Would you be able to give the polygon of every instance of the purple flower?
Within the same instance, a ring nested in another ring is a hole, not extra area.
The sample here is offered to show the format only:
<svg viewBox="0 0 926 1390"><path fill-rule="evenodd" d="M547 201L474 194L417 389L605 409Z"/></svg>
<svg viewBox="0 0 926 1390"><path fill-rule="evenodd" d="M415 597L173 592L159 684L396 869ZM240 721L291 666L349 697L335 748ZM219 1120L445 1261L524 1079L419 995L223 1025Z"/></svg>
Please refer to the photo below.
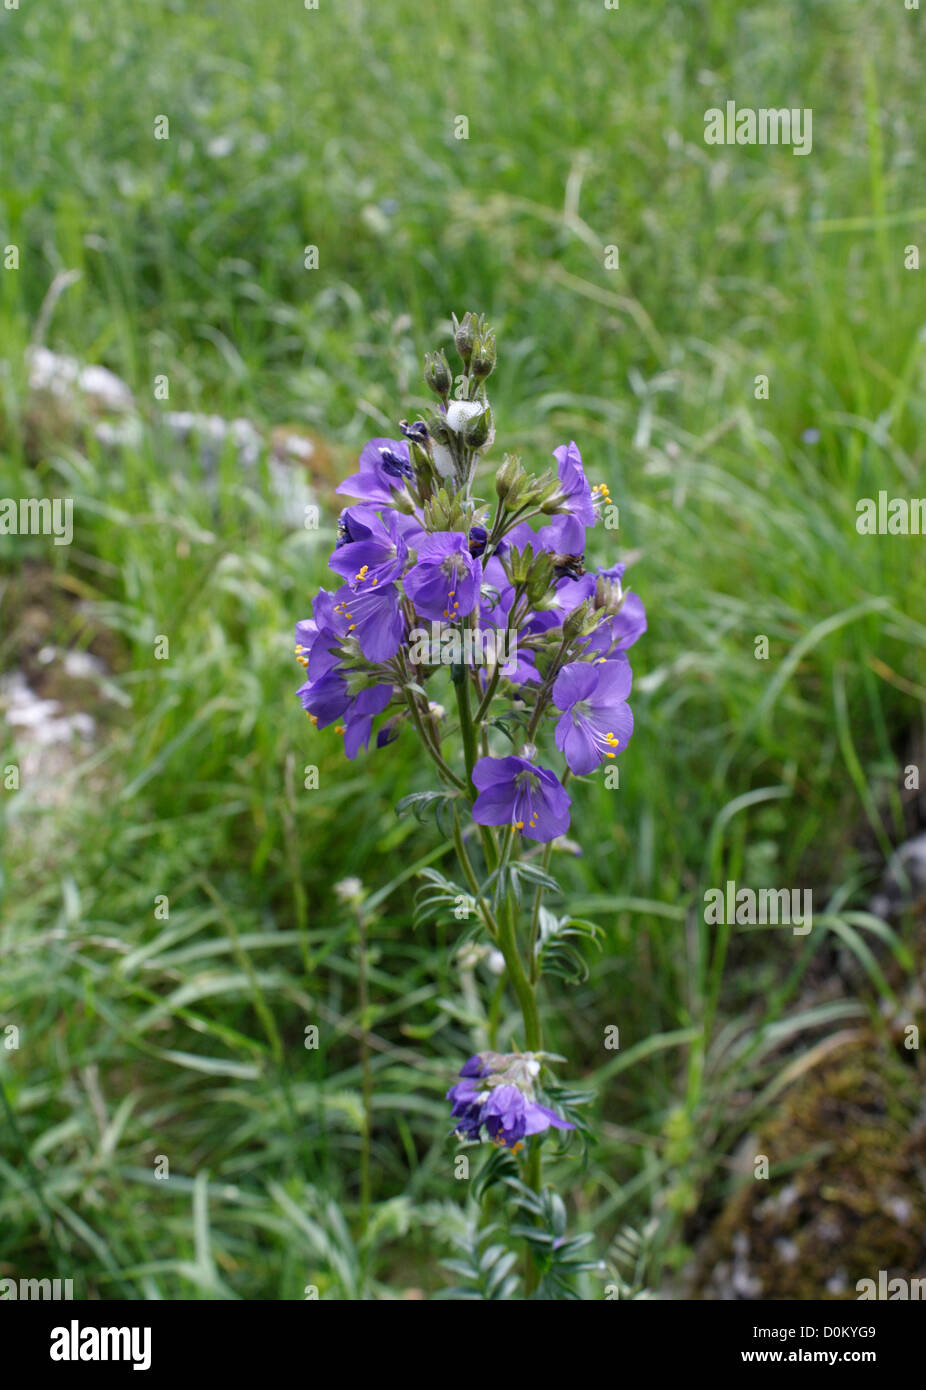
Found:
<svg viewBox="0 0 926 1390"><path fill-rule="evenodd" d="M456 1133L464 1139L479 1140L483 1126L492 1142L516 1149L525 1137L543 1132L552 1126L559 1129L574 1129L574 1125L563 1119L553 1110L537 1101L535 1094L535 1080L540 1071L540 1063L536 1054L503 1054L488 1052L470 1058L459 1071L461 1079L445 1093L452 1104L451 1112Z"/></svg>
<svg viewBox="0 0 926 1390"><path fill-rule="evenodd" d="M421 616L434 620L454 620L469 615L478 599L482 577L481 561L470 554L467 536L461 532L436 532L426 536L418 548L417 561L404 577L405 592Z"/></svg>
<svg viewBox="0 0 926 1390"><path fill-rule="evenodd" d="M466 1078L487 1076L490 1073L491 1067L487 1062L485 1057L478 1053L471 1056L460 1069L460 1076Z"/></svg>
<svg viewBox="0 0 926 1390"><path fill-rule="evenodd" d="M496 591L497 597L493 595L482 598L478 610L480 629L488 629L500 633L509 629L515 591L497 555L493 555L486 564L483 571L484 583ZM517 685L540 680L533 651L523 645L521 640L543 630L549 617L549 625L556 625L557 615L538 615L528 611L520 620L515 643L516 652L502 668L502 674ZM483 671L483 682L489 678Z"/></svg>
<svg viewBox="0 0 926 1390"><path fill-rule="evenodd" d="M463 1138L474 1140L478 1139L482 1120L482 1109L483 1101L479 1094L481 1084L473 1078L464 1078L448 1090L445 1097L452 1102L451 1114L455 1122L455 1131Z"/></svg>
<svg viewBox="0 0 926 1390"><path fill-rule="evenodd" d="M351 527L351 508L344 508L339 515L337 525L336 548L340 548L361 538L353 533Z"/></svg>
<svg viewBox="0 0 926 1390"><path fill-rule="evenodd" d="M369 588L388 583L400 575L407 559L407 546L396 514L388 512L383 520L371 507L357 506L346 510L342 513L339 526L349 538L345 543L339 543L329 561L329 567L346 580L353 589Z"/></svg>
<svg viewBox="0 0 926 1390"><path fill-rule="evenodd" d="M526 837L545 843L564 833L569 827L571 798L551 771L538 767L521 757L511 755L503 758L482 757L473 769L473 782L479 792L473 806L473 818L480 825L512 825Z"/></svg>
<svg viewBox="0 0 926 1390"><path fill-rule="evenodd" d="M390 704L394 688L388 684L382 684L362 691L352 697L349 693L345 679L339 671L331 670L318 680L306 682L297 692L304 709L320 730L339 720L343 720L343 725L338 725L338 731L343 732L346 757L353 759L361 746L366 746L370 736L373 718Z"/></svg>
<svg viewBox="0 0 926 1390"><path fill-rule="evenodd" d="M554 1111L534 1100L529 1099L516 1085L502 1085L493 1089L482 1107L482 1119L490 1138L496 1143L513 1149L524 1137L543 1132L551 1126L561 1129L574 1129L573 1125L559 1117Z"/></svg>
<svg viewBox="0 0 926 1390"><path fill-rule="evenodd" d="M475 557L482 557L488 540L488 532L485 527L478 525L473 525L469 531L469 553Z"/></svg>
<svg viewBox="0 0 926 1390"><path fill-rule="evenodd" d="M647 629L646 613L642 601L636 593L628 592L618 612L613 616L606 619L594 630L585 648L587 652L608 656L623 652L635 643Z"/></svg>
<svg viewBox="0 0 926 1390"><path fill-rule="evenodd" d="M575 442L571 441L568 446L560 446L553 451L557 461L560 486L567 499L567 511L587 527L595 526L596 516L590 486L586 478L580 453Z"/></svg>
<svg viewBox="0 0 926 1390"><path fill-rule="evenodd" d="M336 488L336 493L356 497L362 501L383 504L392 503L394 489L400 488L414 476L409 457L408 444L403 440L398 441L385 438L374 438L365 445L360 456L358 473L348 478Z"/></svg>
<svg viewBox="0 0 926 1390"><path fill-rule="evenodd" d="M307 666L307 676L314 681L337 665L342 658L341 643L348 637L355 637L366 659L373 662L385 662L395 655L404 635L405 625L395 584L384 584L358 594L345 584L334 594L322 589L314 600L313 611L317 633L312 643Z"/></svg>
<svg viewBox="0 0 926 1390"><path fill-rule="evenodd" d="M404 635L405 623L400 606L399 595L394 584L390 583L362 592L354 592L346 585L335 596L334 615L345 624L344 636L354 636L367 660L378 663L390 660L398 650Z"/></svg>
<svg viewBox="0 0 926 1390"><path fill-rule="evenodd" d="M568 663L559 673L553 685L553 703L563 714L557 724L555 736L556 746L562 751L571 770L578 775L588 774L606 757L610 758L625 747L633 731L632 711L626 701L632 682L632 672L626 658L610 661Z"/></svg>

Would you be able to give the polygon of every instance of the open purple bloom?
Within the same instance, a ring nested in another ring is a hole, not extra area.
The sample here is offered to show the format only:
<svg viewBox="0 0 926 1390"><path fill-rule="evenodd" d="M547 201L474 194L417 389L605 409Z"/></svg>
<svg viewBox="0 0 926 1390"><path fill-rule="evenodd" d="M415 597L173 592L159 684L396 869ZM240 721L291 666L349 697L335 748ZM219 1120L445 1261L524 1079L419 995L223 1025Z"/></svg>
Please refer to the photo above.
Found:
<svg viewBox="0 0 926 1390"><path fill-rule="evenodd" d="M535 1081L541 1067L535 1054L503 1054L488 1052L470 1058L460 1071L460 1080L445 1093L452 1104L451 1112L456 1133L464 1139L478 1140L484 1127L490 1139L497 1144L515 1149L527 1136L543 1132L552 1126L559 1129L574 1129L573 1125L535 1099Z"/></svg>
<svg viewBox="0 0 926 1390"><path fill-rule="evenodd" d="M590 486L586 478L579 450L575 442L571 441L568 446L564 445L556 448L554 454L558 464L558 472L561 489L566 494L568 512L586 527L595 526L596 516Z"/></svg>
<svg viewBox="0 0 926 1390"><path fill-rule="evenodd" d="M405 592L421 616L434 620L454 620L469 615L478 599L482 577L481 561L470 554L467 536L462 532L436 532L426 536L418 547L417 561L404 577Z"/></svg>
<svg viewBox="0 0 926 1390"><path fill-rule="evenodd" d="M405 623L396 586L392 582L361 592L354 592L346 585L335 594L334 616L344 624L343 636L354 636L367 660L378 663L390 660L397 652L405 632Z"/></svg>
<svg viewBox="0 0 926 1390"><path fill-rule="evenodd" d="M492 1090L482 1108L482 1120L490 1137L494 1142L513 1148L525 1137L545 1131L551 1126L561 1129L574 1129L573 1125L562 1119L551 1109L527 1097L516 1085L501 1085Z"/></svg>
<svg viewBox="0 0 926 1390"><path fill-rule="evenodd" d="M605 620L594 630L585 648L590 653L599 653L606 656L623 652L635 643L647 629L647 619L643 603L636 593L628 591L618 612Z"/></svg>
<svg viewBox="0 0 926 1390"><path fill-rule="evenodd" d="M319 592L313 604L314 621L317 631L309 652L307 675L312 682L337 666L342 657L341 644L348 637L355 638L368 661L381 662L391 659L399 648L406 629L396 586L390 583L357 594L346 584L333 594L325 590Z"/></svg>
<svg viewBox="0 0 926 1390"><path fill-rule="evenodd" d="M344 578L353 589L365 589L388 583L400 576L407 558L407 547L396 513L387 512L383 519L371 507L357 506L344 510L339 525L350 538L343 544L339 543L329 561L330 568Z"/></svg>
<svg viewBox="0 0 926 1390"><path fill-rule="evenodd" d="M303 707L320 730L339 720L343 720L344 745L346 756L353 759L361 746L366 746L371 734L373 717L384 710L392 698L394 688L388 684L382 684L362 691L352 698L342 673L332 669L318 680L306 682L297 692Z"/></svg>
<svg viewBox="0 0 926 1390"><path fill-rule="evenodd" d="M336 549L361 539L361 535L353 533L351 525L351 514L354 509L350 508L344 508L339 515L337 523Z"/></svg>
<svg viewBox="0 0 926 1390"><path fill-rule="evenodd" d="M571 770L578 775L589 773L606 758L612 758L625 747L633 731L632 711L626 701L632 682L632 672L626 658L610 661L568 663L559 673L553 687L553 703L563 714L556 726L555 745L562 751Z"/></svg>
<svg viewBox="0 0 926 1390"><path fill-rule="evenodd" d="M365 502L385 504L392 503L394 490L401 487L414 476L410 461L407 441L382 438L374 438L367 443L361 452L358 472L347 479L336 488L337 493L355 497Z"/></svg>
<svg viewBox="0 0 926 1390"><path fill-rule="evenodd" d="M473 806L473 818L480 825L512 825L526 837L545 843L564 833L569 827L571 798L553 773L515 755L500 758L484 757L478 760L473 771L473 782L479 792Z"/></svg>
<svg viewBox="0 0 926 1390"><path fill-rule="evenodd" d="M295 647L297 655L303 655L307 658L318 635L318 628L316 623L312 618L296 622L295 629Z"/></svg>

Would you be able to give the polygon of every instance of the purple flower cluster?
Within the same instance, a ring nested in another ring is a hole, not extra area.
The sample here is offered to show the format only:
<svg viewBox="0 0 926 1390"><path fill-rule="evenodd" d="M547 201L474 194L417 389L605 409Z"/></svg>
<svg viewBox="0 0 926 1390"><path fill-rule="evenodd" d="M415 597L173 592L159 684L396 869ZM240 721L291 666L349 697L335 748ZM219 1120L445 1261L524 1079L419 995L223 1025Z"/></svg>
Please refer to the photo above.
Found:
<svg viewBox="0 0 926 1390"><path fill-rule="evenodd" d="M307 675L297 695L318 729L335 724L350 758L369 743L375 718L384 714L376 746L390 742L412 722L446 774L449 768L425 686L440 670L411 643L422 624L468 637L474 632L513 635L513 651L503 666L469 671L465 676L481 712L482 757L471 760L466 784L478 825L511 827L526 838L546 843L568 830L571 802L560 775L536 762L535 740L555 718L553 740L571 773L584 776L625 749L634 729L628 697L633 677L626 652L647 628L640 598L622 588L624 565L585 569L586 534L610 503L607 486L590 487L576 442L555 449L556 470L539 479L525 472L519 460L506 458L496 478L497 511L472 496L477 457L495 435L483 387L471 399L453 403L445 396L437 414L402 427L404 439L375 438L361 452L358 471L337 489L355 499L339 516L336 543L329 562L341 585L316 595L311 618L296 625L296 651ZM508 757L492 753L494 700L523 718L524 739ZM437 391L444 391L443 371L431 365Z"/></svg>
<svg viewBox="0 0 926 1390"><path fill-rule="evenodd" d="M536 1100L534 1084L541 1067L540 1057L533 1054L483 1052L470 1057L459 1072L461 1079L448 1090L455 1132L463 1139L478 1141L484 1132L493 1143L516 1151L526 1137L544 1132L551 1127L566 1130L575 1129L574 1125L560 1117L555 1111Z"/></svg>

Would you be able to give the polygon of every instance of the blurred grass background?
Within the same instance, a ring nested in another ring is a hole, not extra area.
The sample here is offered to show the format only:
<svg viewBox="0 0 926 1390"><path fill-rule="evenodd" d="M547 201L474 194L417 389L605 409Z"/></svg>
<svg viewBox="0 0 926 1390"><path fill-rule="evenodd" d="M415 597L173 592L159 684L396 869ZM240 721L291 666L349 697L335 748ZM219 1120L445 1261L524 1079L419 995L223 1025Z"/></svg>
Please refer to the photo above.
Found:
<svg viewBox="0 0 926 1390"><path fill-rule="evenodd" d="M601 1255L624 1223L648 1230L648 1283L664 1288L730 1187L729 1154L771 1098L781 1062L894 991L868 947L871 919L852 918L905 826L900 771L922 744L925 558L922 538L858 536L857 499L923 493L924 299L903 250L924 238L921 16L896 3L689 4L507 3L269 5L111 2L105 14L62 2L0 13L3 106L0 244L20 247L20 269L0 271L2 496L74 496L75 545L0 536L0 670L35 659L28 618L42 610L41 640L105 650L121 700L98 710L102 736L62 777L54 799L3 792L0 1023L21 1028L20 1049L0 1051L9 1111L0 1117L0 1267L20 1275L63 1274L98 1296L300 1298L310 1282L331 1297L440 1288L438 1261L461 1216L442 1095L479 1022L450 953L458 924L411 930L415 866L442 862L434 829L395 818L396 799L430 782L410 743L344 765L335 733L312 734L297 703L289 632L323 578L335 513L329 504L317 534L281 524L264 467L243 481L229 452L210 490L195 457L158 430L154 377L168 375L171 406L306 428L330 442L342 472L361 443L421 406L420 357L445 335L450 310L481 309L498 327L501 363L491 385L502 447L542 467L557 442L578 439L591 477L607 479L651 627L634 652L636 738L622 759L620 792L584 785L575 826L586 853L559 870L606 936L585 983L546 1001L548 1042L599 1096L588 1165L564 1158L558 1171ZM47 345L125 377L149 421L135 448L40 439L28 414L24 354L54 276L81 271L53 309ZM375 1211L365 1238L357 1221L361 1111L356 933L332 886L348 874L381 891L372 937ZM720 935L699 925L703 891L730 878L757 886L811 886L826 920L807 938L769 931ZM814 151L704 146L703 111L732 97L741 106L812 106ZM807 995L808 980L827 976L835 939L854 950L869 980L854 998ZM0 764L17 762L16 732L7 729ZM604 1027L617 1024L622 1051L604 1050ZM303 789L305 764L319 764L320 789ZM158 634L170 638L170 660L153 659ZM320 1026L319 1049L302 1046L308 1023ZM619 246L620 270L605 270L605 247ZM754 399L756 375L769 376L770 399Z"/></svg>

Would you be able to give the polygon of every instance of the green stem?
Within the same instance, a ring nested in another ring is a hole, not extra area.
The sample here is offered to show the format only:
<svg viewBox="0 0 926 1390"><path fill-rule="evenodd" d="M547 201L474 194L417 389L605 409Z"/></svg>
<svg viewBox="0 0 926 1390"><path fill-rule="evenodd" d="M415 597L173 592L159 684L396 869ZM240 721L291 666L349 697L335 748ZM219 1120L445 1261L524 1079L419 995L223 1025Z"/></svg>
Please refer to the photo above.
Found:
<svg viewBox="0 0 926 1390"><path fill-rule="evenodd" d="M466 785L460 777L451 769L442 756L433 739L427 730L425 722L422 718L414 697L411 692L406 692L407 704L413 721L426 750L444 778L461 790L466 790Z"/></svg>
<svg viewBox="0 0 926 1390"><path fill-rule="evenodd" d="M524 967L516 941L515 908L510 894L504 904L499 920L499 931L498 945L505 961L507 972L519 1004L523 1018L526 1050L532 1052L541 1050L541 1032L539 1014L535 990Z"/></svg>
<svg viewBox="0 0 926 1390"><path fill-rule="evenodd" d="M476 736L470 703L468 675L465 665L452 667L452 677L456 697L470 799L475 800L476 790L472 782L472 774L477 758Z"/></svg>
<svg viewBox="0 0 926 1390"><path fill-rule="evenodd" d="M360 1042L361 1058L363 1119L361 1153L360 1229L362 1238L367 1234L371 1201L371 1129L372 1095L373 1087L369 1038L368 940L366 916L361 905L356 914L359 952L358 969L358 996L361 1035Z"/></svg>
<svg viewBox="0 0 926 1390"><path fill-rule="evenodd" d="M506 963L507 971L520 1006L524 1025L526 1051L539 1052L542 1047L541 1026L535 988L525 970L517 944L515 907L510 894L501 915L501 931L498 944ZM529 1140L524 1172L525 1183L539 1195L542 1187L542 1160L540 1139L535 1137ZM525 1295L529 1298L536 1288L540 1277L529 1247L525 1253L524 1268Z"/></svg>

